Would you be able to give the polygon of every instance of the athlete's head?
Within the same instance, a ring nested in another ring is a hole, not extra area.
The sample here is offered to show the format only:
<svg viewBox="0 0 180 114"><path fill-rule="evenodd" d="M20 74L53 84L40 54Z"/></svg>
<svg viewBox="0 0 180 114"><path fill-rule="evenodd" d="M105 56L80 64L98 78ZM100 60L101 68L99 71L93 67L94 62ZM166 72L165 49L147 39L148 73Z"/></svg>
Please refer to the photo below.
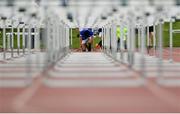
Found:
<svg viewBox="0 0 180 114"><path fill-rule="evenodd" d="M102 32L102 28L99 28L98 31L99 33Z"/></svg>
<svg viewBox="0 0 180 114"><path fill-rule="evenodd" d="M87 30L86 29L84 33L85 37L89 37L89 31Z"/></svg>

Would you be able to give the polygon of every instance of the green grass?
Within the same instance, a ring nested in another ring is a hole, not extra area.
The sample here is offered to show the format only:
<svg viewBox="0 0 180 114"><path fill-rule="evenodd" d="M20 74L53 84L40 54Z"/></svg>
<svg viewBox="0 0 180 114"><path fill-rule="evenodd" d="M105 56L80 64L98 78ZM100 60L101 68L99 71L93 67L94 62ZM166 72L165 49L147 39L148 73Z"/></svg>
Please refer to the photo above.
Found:
<svg viewBox="0 0 180 114"><path fill-rule="evenodd" d="M79 31L78 29L73 29L72 32L72 43L73 41L71 48L80 48L80 38L78 37Z"/></svg>
<svg viewBox="0 0 180 114"><path fill-rule="evenodd" d="M169 46L169 23L166 22L164 25L164 32L163 33L164 37L163 42L164 42L164 46L167 47ZM180 47L180 33L175 33L177 34L173 34L173 46L176 47ZM173 29L180 29L180 22L175 22L173 25Z"/></svg>
<svg viewBox="0 0 180 114"><path fill-rule="evenodd" d="M4 30L0 29L0 48L3 48L3 31ZM14 48L17 49L17 35L14 35ZM20 35L20 48L22 48L22 35ZM11 32L11 29L6 29L6 33ZM14 32L18 31L16 30L18 29L14 29ZM6 40L6 47L7 45L7 38ZM7 35L6 38L8 37Z"/></svg>
<svg viewBox="0 0 180 114"><path fill-rule="evenodd" d="M0 28L0 48L3 48L3 41L2 37L3 33L2 35L2 30Z"/></svg>
<svg viewBox="0 0 180 114"><path fill-rule="evenodd" d="M169 22L165 22L163 25L163 46L165 47L169 47L169 35L170 37L169 31L170 33L169 28ZM176 33L176 35L174 32L173 37L173 47L180 47L180 33ZM180 29L180 21L178 22L174 22L173 25L173 29ZM159 39L158 36L159 38L158 33L158 26L156 26L156 45L158 45L158 41ZM136 40L136 47L138 43L137 42L139 41ZM136 33L136 37L137 39L137 35Z"/></svg>
<svg viewBox="0 0 180 114"><path fill-rule="evenodd" d="M80 38L78 37L79 31L79 29L75 28L77 29L73 29L72 34L73 42L71 48L80 48ZM163 38L164 46L164 47L168 47L169 45L169 23L167 22L165 23L164 24L164 29L163 34L164 40ZM176 34L173 34L173 46L176 47L180 47L180 33ZM3 46L3 40L2 36L3 36L2 32L3 32L1 28L0 30L0 48L4 47ZM173 25L173 29L180 29L180 21L176 22ZM93 43L93 47L95 47L96 43L99 43L100 39L101 38L95 37L94 38ZM14 48L17 48L17 35L14 35ZM20 39L21 45L20 47L22 48L22 35ZM6 32L10 32L12 30L8 29L7 28ZM17 31L17 29L14 29L14 31ZM158 36L156 36L157 38L157 42L158 40Z"/></svg>

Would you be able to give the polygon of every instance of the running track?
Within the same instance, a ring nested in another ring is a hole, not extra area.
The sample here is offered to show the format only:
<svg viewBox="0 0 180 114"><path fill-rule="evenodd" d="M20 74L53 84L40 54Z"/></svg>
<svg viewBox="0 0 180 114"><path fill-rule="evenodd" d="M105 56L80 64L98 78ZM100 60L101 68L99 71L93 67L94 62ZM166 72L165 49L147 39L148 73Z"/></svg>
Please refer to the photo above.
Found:
<svg viewBox="0 0 180 114"><path fill-rule="evenodd" d="M36 74L37 76L33 78L33 82L30 86L23 88L0 88L0 112L52 112L75 112L79 113L82 112L110 112L108 113L117 112L149 112L153 113L154 112L180 112L180 87L170 87L160 86L156 83L155 78L148 78L145 84L141 86L133 87L122 87L114 86L116 87L108 86L110 87L92 86L63 87L49 86L44 83L44 77L46 72L44 73ZM110 64L115 64L114 68L120 67L122 71L120 72L125 75L128 73L134 72L131 78L135 79L139 77L138 72L130 70L122 64L117 65L114 62ZM66 65L58 67L60 69L49 69L49 71L59 70L62 68L67 69L63 71L68 73L68 69L73 72L80 68L84 69L79 62L78 66L68 66L65 60ZM46 77L48 81L49 80L61 80L61 79L69 81L70 80L76 80L72 75L68 77L59 77L58 72L52 76ZM107 74L107 77L94 77L92 78L88 76L84 78L92 81L97 80L106 80L110 77ZM108 73L109 72L106 66L110 63L102 63L104 64L100 70L106 69ZM109 80L116 79L120 77L113 76ZM93 69L90 64L91 69L85 69L88 70ZM127 69L125 73L123 69ZM82 80L79 77L77 80ZM84 62L82 58L81 62Z"/></svg>

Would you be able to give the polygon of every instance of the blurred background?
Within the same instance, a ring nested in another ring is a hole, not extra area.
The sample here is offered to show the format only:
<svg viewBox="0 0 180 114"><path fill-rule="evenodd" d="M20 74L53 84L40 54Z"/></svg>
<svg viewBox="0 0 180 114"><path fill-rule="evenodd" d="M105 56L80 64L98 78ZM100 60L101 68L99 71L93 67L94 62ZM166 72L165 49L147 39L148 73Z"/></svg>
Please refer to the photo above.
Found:
<svg viewBox="0 0 180 114"><path fill-rule="evenodd" d="M180 0L0 0L0 112L42 112L65 112L87 113L98 112L104 113L123 112L151 113L180 112L180 17ZM92 52L82 52L82 47L80 39L80 30L89 28L93 33Z"/></svg>

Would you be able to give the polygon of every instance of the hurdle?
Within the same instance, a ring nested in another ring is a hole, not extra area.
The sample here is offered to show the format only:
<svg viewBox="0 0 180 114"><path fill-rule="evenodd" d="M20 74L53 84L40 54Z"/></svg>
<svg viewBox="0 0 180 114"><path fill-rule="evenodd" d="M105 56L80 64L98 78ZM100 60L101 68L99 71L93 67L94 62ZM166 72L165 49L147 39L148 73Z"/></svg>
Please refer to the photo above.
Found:
<svg viewBox="0 0 180 114"><path fill-rule="evenodd" d="M140 24L139 28L140 27L138 34L139 34L138 37L138 41L139 39L138 43L140 43L140 62L141 60L140 64L141 63L140 67L141 71L140 69L141 72L141 75L143 79L146 79L147 74L146 71L146 60L145 56L146 52L145 53L146 47L146 38L145 33L146 29L145 31L145 27L144 23L146 23L146 21L145 16L140 17L142 18Z"/></svg>
<svg viewBox="0 0 180 114"><path fill-rule="evenodd" d="M29 34L25 31L26 29L27 24L26 24L23 22L17 21L17 27L16 25L17 30L18 31L14 32L15 24L14 26L15 20L4 17L2 17L3 23L3 60L6 61L8 60L6 59L13 59L15 56L14 50L14 46L15 40L14 39L15 37L13 36L18 36L16 37L17 39L17 43L16 41L17 47L17 57L21 57L20 54L21 51L20 50L22 45L22 54L25 55L25 47L27 47L26 44L26 35ZM11 24L9 25L6 24L7 19L9 21L11 21ZM37 34L36 30L34 33L30 33L35 36L37 35ZM10 50L10 56L12 57L9 57L9 48ZM39 45L38 43L36 46ZM24 27L19 27L22 26ZM7 30L8 28L8 32ZM10 30L11 28L11 32ZM21 40L22 38L22 42ZM35 41L34 43L36 43Z"/></svg>
<svg viewBox="0 0 180 114"><path fill-rule="evenodd" d="M120 59L121 63L124 63L124 53L125 47L124 46L126 45L124 41L125 40L121 40L124 39L125 34L123 30L124 30L124 26L126 25L123 24L123 20L120 20L120 32L121 30L120 34L121 32L120 37Z"/></svg>
<svg viewBox="0 0 180 114"><path fill-rule="evenodd" d="M5 61L6 57L6 19L8 18L4 17L1 17L1 19L3 22L3 58Z"/></svg>
<svg viewBox="0 0 180 114"><path fill-rule="evenodd" d="M17 26L17 53L19 57L20 55L20 27L18 27L22 24L25 24L23 22L19 22Z"/></svg>
<svg viewBox="0 0 180 114"><path fill-rule="evenodd" d="M163 86L174 87L179 87L180 85L179 68L179 62L174 62L173 57L173 34L178 33L180 33L180 30L178 29L173 29L173 24L175 21L174 17L171 17L169 25L169 60L165 62L164 60L164 62L162 61L163 57L162 53L163 53L162 49L163 45L163 41L162 37L163 39L162 32L164 30L160 30L164 27L161 27L161 24L160 26L159 43L159 56L160 60L158 64L159 64L159 75L157 81L157 83ZM169 68L168 70L164 70L170 66L173 68ZM169 74L167 77L166 73L170 73ZM173 69L175 70L172 70Z"/></svg>
<svg viewBox="0 0 180 114"><path fill-rule="evenodd" d="M129 48L128 55L129 65L130 69L132 67L134 63L134 59L135 45L135 17L133 13L134 12L128 12L130 13L128 19L128 27L129 29L128 30L127 43L128 41L127 46Z"/></svg>
<svg viewBox="0 0 180 114"><path fill-rule="evenodd" d="M25 34L26 30L26 26L28 25L24 24L24 26L22 28L22 34L23 32L22 38L23 42L22 43L23 53L25 56L25 51L27 46L26 45L26 40L27 42L26 36L28 35Z"/></svg>
<svg viewBox="0 0 180 114"><path fill-rule="evenodd" d="M169 61L172 62L173 62L173 34L179 34L180 33L180 29L173 29L173 24L175 21L175 17L171 17L169 25L169 48L170 46L169 51Z"/></svg>
<svg viewBox="0 0 180 114"><path fill-rule="evenodd" d="M107 20L103 26L105 29L103 32L104 36L103 40L103 51L105 54L106 55L119 63L119 62L122 64L127 66L127 69L123 72L127 73L133 70L135 56L135 23L134 19L135 17L132 12L129 16L119 19L120 18L115 18ZM146 79L144 75L140 74L137 80L134 80L135 83L140 85L144 85L146 83L144 83ZM120 27L121 34L120 35L120 47L117 47L117 40L116 31L117 27ZM128 30L127 34L124 33L124 30L125 26L126 26ZM124 38L126 34L127 36L127 42L124 41ZM127 43L127 49L125 50L124 44ZM131 80L125 80L126 84L128 84L128 81L133 81ZM132 76L133 78L133 75L126 74L128 75L126 76ZM143 71L144 67L143 65L141 71ZM145 34L142 39L140 40L144 40L144 39ZM120 48L120 52L116 49ZM144 60L144 56L142 56L143 58ZM144 54L145 53L141 54L144 55ZM143 48L144 50L144 47ZM123 82L123 79L122 80Z"/></svg>
<svg viewBox="0 0 180 114"><path fill-rule="evenodd" d="M11 58L15 57L14 56L14 29L13 25L14 23L12 19L11 23L12 21L11 26L11 48L10 46L11 50Z"/></svg>
<svg viewBox="0 0 180 114"><path fill-rule="evenodd" d="M49 66L53 65L60 59L61 59L66 56L69 52L69 40L70 34L69 36L70 30L69 32L70 27L61 19L56 17L58 16L50 11L52 10L48 10L46 11L47 15L45 21L46 22L45 29L47 31L44 36L45 36L46 44L47 52L46 50L47 58L47 66Z"/></svg>
<svg viewBox="0 0 180 114"><path fill-rule="evenodd" d="M5 61L5 63L1 63L0 66L0 70L1 74L0 79L0 88L23 88L31 85L38 75L43 71L44 67L44 63L45 59L44 52L40 52L36 50L33 50L32 43L34 43L36 49L40 49L40 41L39 43L40 37L40 28L43 28L38 25L39 21L34 18L33 14L29 14L27 13L20 17L24 20L22 20L16 19L20 11L16 11L17 15L13 15L10 17L2 17L3 25L2 27L3 31L3 61ZM38 23L35 23L28 20L34 19ZM34 36L35 40L33 42L32 40L32 36ZM10 22L8 26L7 25L8 20ZM27 17L28 21L23 18ZM17 48L16 48L14 44L17 44ZM12 7L19 8L15 6L14 6ZM34 53L36 51L39 53ZM25 9L21 9L19 10L23 10ZM30 30L34 29L34 31ZM15 42L16 40L17 38L17 42ZM10 52L9 54L9 50L10 48ZM22 49L23 51L20 50ZM10 56L8 55L11 54Z"/></svg>

